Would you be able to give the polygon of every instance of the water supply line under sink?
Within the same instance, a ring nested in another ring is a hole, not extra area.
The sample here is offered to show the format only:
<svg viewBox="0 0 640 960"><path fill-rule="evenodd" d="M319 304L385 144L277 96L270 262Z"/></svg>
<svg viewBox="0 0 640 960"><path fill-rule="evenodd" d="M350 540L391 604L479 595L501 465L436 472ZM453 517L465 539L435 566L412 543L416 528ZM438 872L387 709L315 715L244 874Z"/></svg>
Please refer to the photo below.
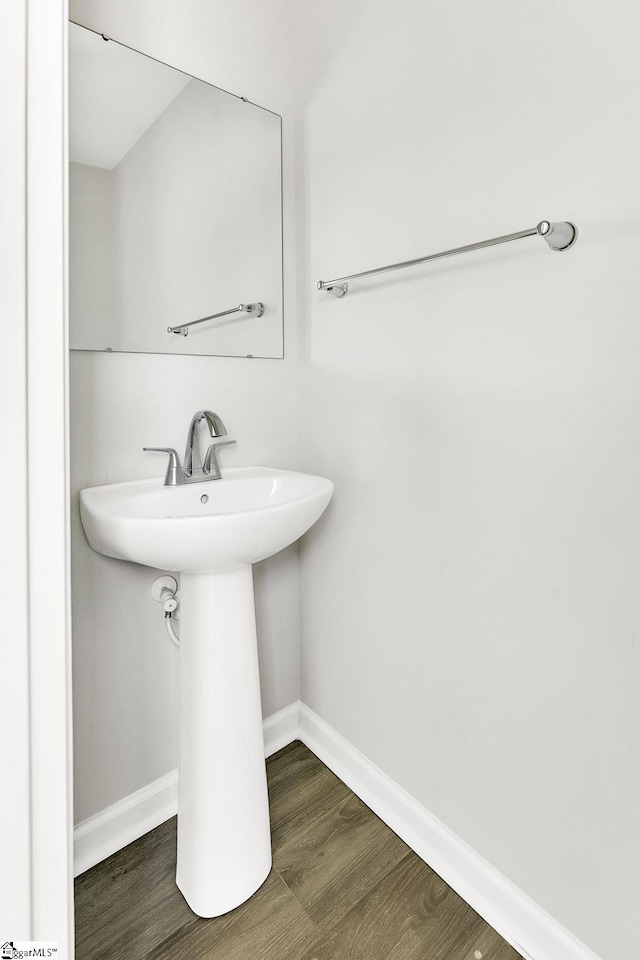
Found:
<svg viewBox="0 0 640 960"><path fill-rule="evenodd" d="M169 638L176 647L180 647L180 638L176 631L175 626L174 613L178 607L178 586L177 582L173 577L167 576L162 576L153 581L151 588L152 599L163 604L165 627Z"/></svg>

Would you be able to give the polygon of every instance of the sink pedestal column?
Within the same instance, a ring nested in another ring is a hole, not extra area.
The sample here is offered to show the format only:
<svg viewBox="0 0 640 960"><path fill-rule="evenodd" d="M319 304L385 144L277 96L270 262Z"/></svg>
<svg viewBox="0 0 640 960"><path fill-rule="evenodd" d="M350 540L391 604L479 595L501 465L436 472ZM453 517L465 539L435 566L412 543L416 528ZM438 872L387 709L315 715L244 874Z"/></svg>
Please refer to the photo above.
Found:
<svg viewBox="0 0 640 960"><path fill-rule="evenodd" d="M194 913L207 918L223 915L247 900L263 883L271 869L271 845L258 666L252 571L250 565L219 573L182 573L180 582L181 616L179 736L179 774L177 884Z"/></svg>

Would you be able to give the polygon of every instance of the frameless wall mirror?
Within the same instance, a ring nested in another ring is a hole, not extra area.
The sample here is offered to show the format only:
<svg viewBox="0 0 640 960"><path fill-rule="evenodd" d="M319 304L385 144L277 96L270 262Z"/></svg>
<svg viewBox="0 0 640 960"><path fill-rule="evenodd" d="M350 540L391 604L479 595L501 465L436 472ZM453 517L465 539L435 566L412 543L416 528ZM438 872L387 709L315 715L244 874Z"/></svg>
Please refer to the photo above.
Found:
<svg viewBox="0 0 640 960"><path fill-rule="evenodd" d="M283 346L281 117L78 25L69 24L69 121L70 347L79 350L282 358Z"/></svg>

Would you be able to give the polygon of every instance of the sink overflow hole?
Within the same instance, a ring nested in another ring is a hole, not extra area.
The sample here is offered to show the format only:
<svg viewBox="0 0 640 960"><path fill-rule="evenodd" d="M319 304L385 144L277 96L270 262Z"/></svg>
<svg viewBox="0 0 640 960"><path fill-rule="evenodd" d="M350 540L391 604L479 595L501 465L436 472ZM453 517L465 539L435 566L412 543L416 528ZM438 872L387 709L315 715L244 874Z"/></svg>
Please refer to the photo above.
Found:
<svg viewBox="0 0 640 960"><path fill-rule="evenodd" d="M200 502L204 504L206 504L207 503L209 499L208 495L204 494L203 494L200 499Z"/></svg>

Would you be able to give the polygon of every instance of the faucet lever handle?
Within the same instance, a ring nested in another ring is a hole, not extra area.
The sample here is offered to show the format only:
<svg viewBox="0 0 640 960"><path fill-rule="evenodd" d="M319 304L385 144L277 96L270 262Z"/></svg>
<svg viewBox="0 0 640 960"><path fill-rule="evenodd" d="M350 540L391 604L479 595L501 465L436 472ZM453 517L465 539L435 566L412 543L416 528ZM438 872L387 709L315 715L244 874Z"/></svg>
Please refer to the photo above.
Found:
<svg viewBox="0 0 640 960"><path fill-rule="evenodd" d="M174 448L158 448L144 447L143 452L161 452L169 454L169 461L164 481L164 485L175 486L179 483L184 481L184 475L177 452Z"/></svg>
<svg viewBox="0 0 640 960"><path fill-rule="evenodd" d="M221 477L220 470L217 460L216 448L226 445L235 444L236 440L222 440L213 443L208 447L203 464L203 469L204 473L208 474L214 478L218 479Z"/></svg>

